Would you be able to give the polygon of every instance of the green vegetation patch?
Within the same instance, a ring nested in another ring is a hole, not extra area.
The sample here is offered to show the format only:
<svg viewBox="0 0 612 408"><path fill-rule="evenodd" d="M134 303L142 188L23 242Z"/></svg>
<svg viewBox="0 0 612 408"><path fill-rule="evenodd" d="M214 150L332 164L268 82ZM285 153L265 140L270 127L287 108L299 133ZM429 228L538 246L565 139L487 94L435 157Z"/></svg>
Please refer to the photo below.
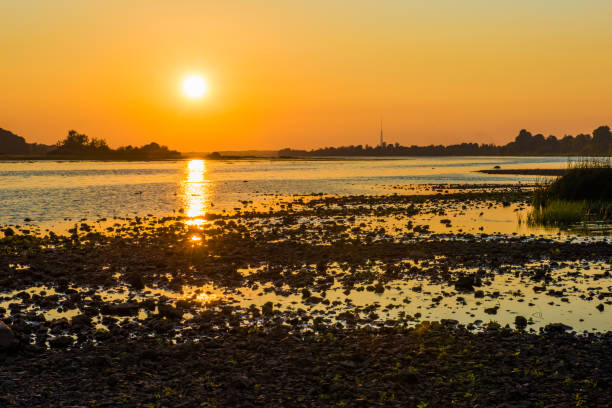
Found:
<svg viewBox="0 0 612 408"><path fill-rule="evenodd" d="M612 168L608 162L605 162L606 166L600 164L601 167L575 167L570 169L567 174L559 178L546 187L541 193L544 195L540 197L542 205L549 200L585 201L607 201L612 202Z"/></svg>
<svg viewBox="0 0 612 408"><path fill-rule="evenodd" d="M588 208L586 201L575 202L560 200L554 200L549 202L544 206L536 206L527 216L527 223L530 225L542 225L559 226L575 224L583 220Z"/></svg>
<svg viewBox="0 0 612 408"><path fill-rule="evenodd" d="M534 208L527 218L527 222L531 224L550 225L569 225L585 220L591 220L606 221L612 209L612 164L610 159L592 158L569 163L568 170L566 174L549 183L544 183L534 190L533 204Z"/></svg>

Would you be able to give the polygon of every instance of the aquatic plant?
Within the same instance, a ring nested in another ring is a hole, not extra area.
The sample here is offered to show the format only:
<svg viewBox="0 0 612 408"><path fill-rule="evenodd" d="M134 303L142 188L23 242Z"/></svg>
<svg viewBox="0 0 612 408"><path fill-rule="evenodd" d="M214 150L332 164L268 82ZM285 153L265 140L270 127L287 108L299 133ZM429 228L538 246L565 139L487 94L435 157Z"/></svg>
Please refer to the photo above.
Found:
<svg viewBox="0 0 612 408"><path fill-rule="evenodd" d="M533 202L534 206L546 206L548 201L556 200L600 202L612 202L612 162L610 157L605 158L584 158L574 161L568 161L568 169L567 173L551 182L540 182L534 192L534 198Z"/></svg>
<svg viewBox="0 0 612 408"><path fill-rule="evenodd" d="M594 219L599 220L607 220L612 207L612 162L610 157L600 158L590 157L568 162L568 170L566 174L552 181L542 181L538 182L534 191L532 203L534 208L527 216L527 223L531 225L543 225L560 226L574 224L584 220Z"/></svg>
<svg viewBox="0 0 612 408"><path fill-rule="evenodd" d="M584 201L576 202L561 200L553 200L544 205L534 206L533 210L527 215L527 225L534 225L565 226L577 223L584 219L584 218L587 213L588 204Z"/></svg>

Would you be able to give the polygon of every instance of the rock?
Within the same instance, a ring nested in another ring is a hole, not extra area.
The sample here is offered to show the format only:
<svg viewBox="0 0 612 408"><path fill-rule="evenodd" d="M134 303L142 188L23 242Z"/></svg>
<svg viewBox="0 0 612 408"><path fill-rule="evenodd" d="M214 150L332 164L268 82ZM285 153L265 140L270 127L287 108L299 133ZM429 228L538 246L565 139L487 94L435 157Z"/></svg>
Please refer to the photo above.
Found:
<svg viewBox="0 0 612 408"><path fill-rule="evenodd" d="M3 350L8 349L16 345L18 342L15 335L9 326L2 321L0 321L0 351Z"/></svg>
<svg viewBox="0 0 612 408"><path fill-rule="evenodd" d="M159 359L159 353L152 349L144 349L146 350L142 350L139 354L139 359L144 360L154 361Z"/></svg>
<svg viewBox="0 0 612 408"><path fill-rule="evenodd" d="M158 314L169 319L181 319L183 314L182 311L172 306L168 305L158 305Z"/></svg>
<svg viewBox="0 0 612 408"><path fill-rule="evenodd" d="M92 318L89 316L85 314L81 314L76 316L72 317L71 322L73 326L90 326L92 322Z"/></svg>
<svg viewBox="0 0 612 408"><path fill-rule="evenodd" d="M23 300L29 300L31 296L27 292L23 291L21 291L14 296Z"/></svg>
<svg viewBox="0 0 612 408"><path fill-rule="evenodd" d="M74 341L72 337L66 336L60 336L62 337L57 337L50 340L49 341L50 346L54 348L65 348L72 345Z"/></svg>
<svg viewBox="0 0 612 408"><path fill-rule="evenodd" d="M322 302L324 300L320 297L316 296L310 296L304 300L305 303L310 304L317 304ZM263 307L262 305L262 309L263 311ZM267 302L270 303L272 302Z"/></svg>
<svg viewBox="0 0 612 408"><path fill-rule="evenodd" d="M177 309L192 309L193 305L191 300L190 300L180 299L182 300L177 300L175 304Z"/></svg>
<svg viewBox="0 0 612 408"><path fill-rule="evenodd" d="M600 303L600 304L595 307L601 312L605 311L604 310L604 305Z"/></svg>
<svg viewBox="0 0 612 408"><path fill-rule="evenodd" d="M515 325L517 328L522 330L523 329L527 326L527 320L525 317L521 316L516 316L515 321Z"/></svg>
<svg viewBox="0 0 612 408"><path fill-rule="evenodd" d="M493 321L486 324L486 329L492 331L496 331L500 329L501 327L502 326L498 323Z"/></svg>
<svg viewBox="0 0 612 408"><path fill-rule="evenodd" d="M497 310L499 309L499 306L494 306L496 307L486 308L485 307L484 312L488 314L494 315L497 314Z"/></svg>
<svg viewBox="0 0 612 408"><path fill-rule="evenodd" d="M152 311L155 310L156 304L154 300L152 299L146 299L141 302L140 305L144 309Z"/></svg>
<svg viewBox="0 0 612 408"><path fill-rule="evenodd" d="M119 382L118 376L116 375L109 375L107 379L107 384L112 387L116 386Z"/></svg>
<svg viewBox="0 0 612 408"><path fill-rule="evenodd" d="M262 304L262 313L265 315L269 315L273 313L273 307L274 309L273 303L269 301L270 302L266 302L263 306Z"/></svg>
<svg viewBox="0 0 612 408"><path fill-rule="evenodd" d="M139 309L139 305L135 303L126 302L128 303L124 303L115 305L104 305L102 308L102 313L108 315L129 316L136 315Z"/></svg>
<svg viewBox="0 0 612 408"><path fill-rule="evenodd" d="M397 376L399 380L403 383L408 384L416 384L419 382L419 378L417 374L411 370L409 369L404 369L399 372Z"/></svg>
<svg viewBox="0 0 612 408"><path fill-rule="evenodd" d="M472 276L463 276L458 279L455 283L455 289L459 291L472 291L474 290L473 285L474 287L474 277Z"/></svg>
<svg viewBox="0 0 612 408"><path fill-rule="evenodd" d="M564 333L564 332L572 330L572 327L565 325L561 323L552 323L545 326L544 331L548 333Z"/></svg>
<svg viewBox="0 0 612 408"><path fill-rule="evenodd" d="M126 282L133 288L137 290L143 290L145 286L142 277L142 275L136 272L133 272L126 277Z"/></svg>

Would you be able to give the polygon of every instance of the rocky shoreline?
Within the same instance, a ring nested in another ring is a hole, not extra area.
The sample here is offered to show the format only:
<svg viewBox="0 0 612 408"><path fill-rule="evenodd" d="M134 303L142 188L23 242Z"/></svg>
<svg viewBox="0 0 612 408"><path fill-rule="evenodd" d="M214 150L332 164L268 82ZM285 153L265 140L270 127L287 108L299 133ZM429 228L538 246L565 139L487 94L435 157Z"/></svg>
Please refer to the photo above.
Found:
<svg viewBox="0 0 612 408"><path fill-rule="evenodd" d="M2 354L0 369L1 401L8 406L127 406L205 406L357 406L438 407L450 405L467 407L480 406L532 407L607 407L612 398L611 335L579 337L555 331L541 335L532 335L508 329L492 328L483 333L474 334L449 322L419 324L416 328L361 329L357 330L326 328L316 333L295 334L291 329L271 319L263 328L208 329L203 325L197 336L199 340L171 344L161 337L131 339L128 330L113 334L98 344L70 350L42 351L23 350L16 354Z"/></svg>
<svg viewBox="0 0 612 408"><path fill-rule="evenodd" d="M495 210L518 211L528 201L529 191L511 190L453 191L443 194L292 198L267 211L247 203L237 212L209 214L199 224L182 215L160 218L138 217L113 224L80 222L66 235L38 231L30 226L4 226L0 240L0 319L9 326L0 326L0 405L17 406L436 406L607 406L612 397L611 334L606 325L581 333L556 320L534 321L533 315L506 309L529 310L547 306L552 312L567 305L594 322L603 322L611 307L610 265L612 246L606 239L465 232L454 226L462 218ZM430 324L426 316L443 307L451 317ZM459 322L459 314L475 321ZM511 325L495 321L511 318Z"/></svg>

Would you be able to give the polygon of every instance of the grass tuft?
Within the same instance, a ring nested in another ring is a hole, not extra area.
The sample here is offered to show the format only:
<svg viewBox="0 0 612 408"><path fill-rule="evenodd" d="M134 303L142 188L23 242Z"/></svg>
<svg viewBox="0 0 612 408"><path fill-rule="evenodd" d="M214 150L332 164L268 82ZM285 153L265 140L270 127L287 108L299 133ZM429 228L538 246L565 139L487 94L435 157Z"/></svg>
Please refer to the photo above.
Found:
<svg viewBox="0 0 612 408"><path fill-rule="evenodd" d="M568 172L564 175L551 182L544 182L536 189L534 197L534 206L546 206L549 201L559 200L574 201L605 202L612 202L612 163L609 158L586 158L578 161L568 162Z"/></svg>
<svg viewBox="0 0 612 408"><path fill-rule="evenodd" d="M527 224L534 225L565 226L589 219L607 220L612 209L612 162L610 158L583 158L577 161L568 161L568 173L552 181L539 183L534 192L533 203L533 209L527 217Z"/></svg>
<svg viewBox="0 0 612 408"><path fill-rule="evenodd" d="M562 200L549 201L546 206L534 206L533 210L527 215L527 225L565 226L577 223L583 220L587 212L588 206L585 201L578 202L574 202Z"/></svg>

